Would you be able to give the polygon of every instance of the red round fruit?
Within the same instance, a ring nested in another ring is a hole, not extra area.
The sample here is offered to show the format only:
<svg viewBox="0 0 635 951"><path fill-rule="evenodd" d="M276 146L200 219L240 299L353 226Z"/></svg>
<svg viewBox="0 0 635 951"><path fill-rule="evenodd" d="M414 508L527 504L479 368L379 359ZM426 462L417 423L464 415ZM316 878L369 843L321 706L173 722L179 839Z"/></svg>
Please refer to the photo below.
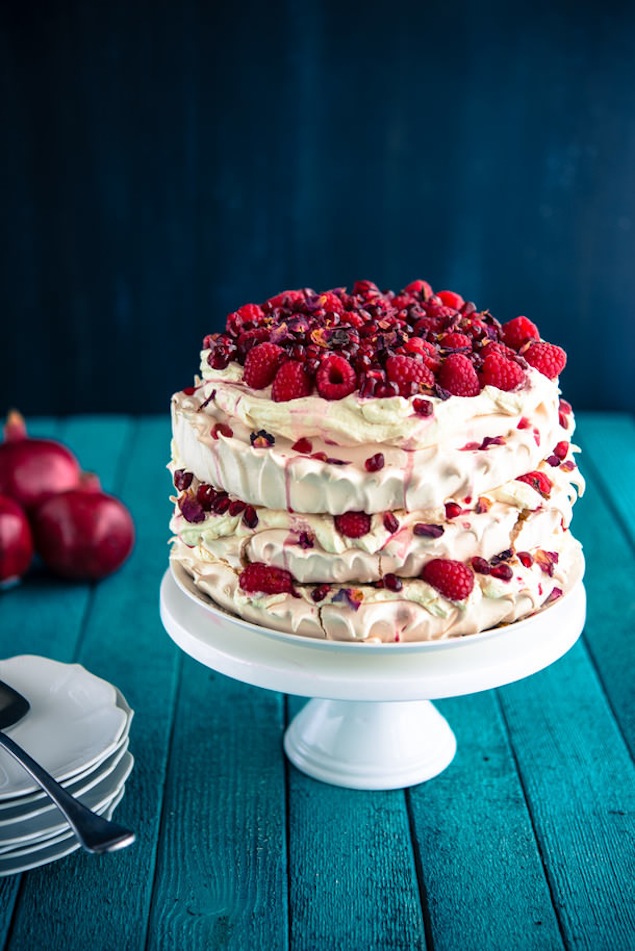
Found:
<svg viewBox="0 0 635 951"><path fill-rule="evenodd" d="M5 496L0 496L0 587L13 583L23 576L29 568L34 552L32 535L26 514L16 501Z"/></svg>
<svg viewBox="0 0 635 951"><path fill-rule="evenodd" d="M474 584L474 575L472 570L464 563L450 559L436 558L426 563L421 572L421 578L437 590L444 597L453 601L462 601L471 594Z"/></svg>
<svg viewBox="0 0 635 951"><path fill-rule="evenodd" d="M31 515L36 550L46 565L57 575L74 580L97 580L111 574L120 567L130 554L134 543L134 525L130 514L121 501L95 487L94 480L92 485L59 493L40 504Z"/></svg>
<svg viewBox="0 0 635 951"><path fill-rule="evenodd" d="M24 418L13 410L8 416L4 430L5 440L0 446L0 493L13 499L28 511L52 494L77 486L80 479L80 466L72 452L59 442L47 439L30 438L27 434Z"/></svg>

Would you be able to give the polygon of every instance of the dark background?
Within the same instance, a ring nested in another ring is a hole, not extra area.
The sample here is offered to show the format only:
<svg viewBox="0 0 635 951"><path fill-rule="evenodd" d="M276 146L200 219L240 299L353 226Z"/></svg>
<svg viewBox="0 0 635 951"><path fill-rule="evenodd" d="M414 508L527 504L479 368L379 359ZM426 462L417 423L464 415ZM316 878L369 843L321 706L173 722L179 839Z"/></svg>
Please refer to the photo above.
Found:
<svg viewBox="0 0 635 951"><path fill-rule="evenodd" d="M26 413L167 412L170 393L192 382L203 334L220 328L227 311L287 288L308 285L320 290L366 278L395 289L421 276L438 289L453 288L504 320L524 312L570 353L562 390L577 408L635 410L633 305L635 300L635 4L488 0L455 2L244 2L6 2L0 4L0 70L2 99L0 304L0 413L15 404Z"/></svg>

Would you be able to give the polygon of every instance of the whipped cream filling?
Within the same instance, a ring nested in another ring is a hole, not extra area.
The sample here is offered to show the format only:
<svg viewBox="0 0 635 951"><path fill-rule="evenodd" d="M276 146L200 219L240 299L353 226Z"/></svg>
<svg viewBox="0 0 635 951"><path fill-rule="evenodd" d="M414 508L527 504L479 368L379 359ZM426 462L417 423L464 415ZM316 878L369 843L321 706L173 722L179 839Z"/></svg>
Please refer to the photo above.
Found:
<svg viewBox="0 0 635 951"><path fill-rule="evenodd" d="M196 473L199 479L225 489L250 504L305 513L341 513L355 509L372 513L397 509L412 511L439 506L448 498L477 496L534 468L564 435L558 421L558 386L535 371L528 373L528 383L519 392L507 393L487 386L477 397L430 400L434 415L420 418L414 411L412 399L363 400L353 396L329 403L315 396L276 404L235 383L221 384L220 374L228 371L215 371L214 382L201 386L192 394L176 393L172 402L174 464ZM387 433L385 421L369 431L363 414L376 412L390 416L390 437L386 445L379 439ZM386 463L379 471L367 472L365 461L380 451ZM312 454L297 452L291 446L300 438L312 440ZM274 441L262 447L251 442L263 430ZM367 442L359 434L369 432L378 440ZM391 439L408 448L392 446ZM320 404L320 414L310 407ZM234 403L226 396L230 389ZM384 404L382 411L372 404ZM347 440L338 444L336 436Z"/></svg>

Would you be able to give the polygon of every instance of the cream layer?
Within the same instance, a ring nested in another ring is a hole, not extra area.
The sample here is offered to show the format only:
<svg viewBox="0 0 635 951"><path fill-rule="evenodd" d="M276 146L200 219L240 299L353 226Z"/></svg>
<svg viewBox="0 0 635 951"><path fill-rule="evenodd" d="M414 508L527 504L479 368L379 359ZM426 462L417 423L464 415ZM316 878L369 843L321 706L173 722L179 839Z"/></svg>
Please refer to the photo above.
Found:
<svg viewBox="0 0 635 951"><path fill-rule="evenodd" d="M239 570L224 561L218 560L200 546L190 548L178 539L174 542L171 558L188 572L198 588L229 613L269 628L315 638L364 642L400 642L433 640L472 634L531 615L568 590L582 574L583 559L579 544L567 530L552 538L548 560L540 559L527 568L516 559L512 559L513 577L507 581L487 575L475 574L474 587L469 597L460 602L449 601L422 579L405 579L400 592L363 585L352 587L333 585L324 600L317 603L311 597L313 586L298 585L294 594L248 594L238 584Z"/></svg>

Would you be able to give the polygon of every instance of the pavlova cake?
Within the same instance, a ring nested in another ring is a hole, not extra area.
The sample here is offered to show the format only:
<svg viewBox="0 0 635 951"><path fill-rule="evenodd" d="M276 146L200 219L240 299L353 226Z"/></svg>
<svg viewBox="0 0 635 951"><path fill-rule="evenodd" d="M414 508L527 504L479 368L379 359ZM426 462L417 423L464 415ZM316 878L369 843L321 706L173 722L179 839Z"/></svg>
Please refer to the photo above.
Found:
<svg viewBox="0 0 635 951"><path fill-rule="evenodd" d="M428 283L418 279L399 292L381 291L369 281L320 293L307 289L284 292L260 304L246 304L227 317L225 331L204 338L200 378L172 398L172 471L175 488L171 559L202 593L229 613L270 628L316 638L368 642L421 641L472 634L531 615L561 597L582 573L581 547L569 530L573 505L584 486L574 458L574 420L570 405L560 398L558 379L567 359L562 348L542 340L537 326L523 315L502 323L452 291L433 292Z"/></svg>

